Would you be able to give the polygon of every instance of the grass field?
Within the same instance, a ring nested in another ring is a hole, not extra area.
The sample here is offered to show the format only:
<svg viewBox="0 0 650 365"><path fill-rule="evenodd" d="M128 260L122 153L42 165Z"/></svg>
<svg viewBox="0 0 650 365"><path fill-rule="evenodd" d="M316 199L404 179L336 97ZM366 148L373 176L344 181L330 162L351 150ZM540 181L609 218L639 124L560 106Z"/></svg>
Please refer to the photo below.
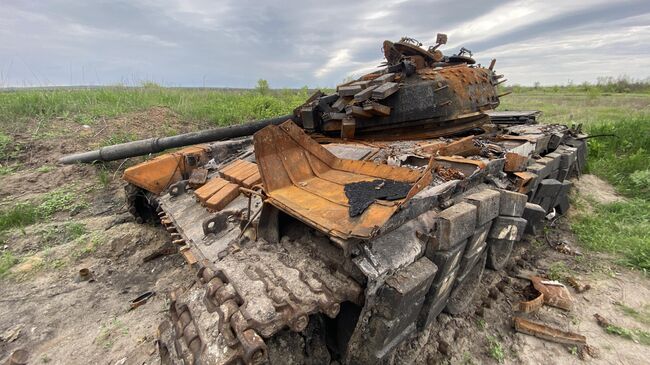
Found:
<svg viewBox="0 0 650 365"><path fill-rule="evenodd" d="M585 131L593 135L614 134L588 140L590 152L588 170L613 184L619 192L627 198L625 202L603 205L593 203L593 211L578 215L571 224L586 248L619 254L621 263L644 270L650 270L650 93L606 93L599 89L545 89L518 89L518 93L504 97L500 109L537 109L544 112L542 121L546 123L582 124ZM0 92L0 174L9 174L20 166L12 162L17 150L30 147L13 143L16 133L31 134L40 138L59 138L54 121L64 120L82 125L95 125L100 121L155 107L165 107L178 114L188 128L231 124L289 113L309 96L308 90L269 90L263 87L248 91L189 90L160 88L154 84L141 88L125 88L121 87L85 90L73 90ZM40 217L31 206L15 206L0 212L0 228L20 226L23 219L30 222ZM137 137L136 134L112 134L103 143L123 142Z"/></svg>

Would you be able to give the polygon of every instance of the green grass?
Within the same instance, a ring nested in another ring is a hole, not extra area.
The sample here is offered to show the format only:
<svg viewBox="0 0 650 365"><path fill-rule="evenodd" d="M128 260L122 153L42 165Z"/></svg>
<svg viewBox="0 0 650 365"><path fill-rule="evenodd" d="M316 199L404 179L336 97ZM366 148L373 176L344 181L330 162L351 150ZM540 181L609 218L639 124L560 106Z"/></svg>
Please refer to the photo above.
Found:
<svg viewBox="0 0 650 365"><path fill-rule="evenodd" d="M12 206L0 210L0 232L13 228L23 228L40 221L46 220L56 212L65 211L71 212L83 209L86 205L85 200L73 192L63 189L59 189L46 194L42 197L40 205L29 201L17 203Z"/></svg>
<svg viewBox="0 0 650 365"><path fill-rule="evenodd" d="M565 281L569 277L574 275L571 269L567 267L567 265L563 261L559 261L551 264L549 267L547 274L549 279L559 281Z"/></svg>
<svg viewBox="0 0 650 365"><path fill-rule="evenodd" d="M589 141L589 161L588 165L589 171L604 178L614 185L618 191L629 197L650 200L650 116L642 116L634 118L606 121L595 124L589 128L589 133L594 135L605 134L613 134L617 137L596 138Z"/></svg>
<svg viewBox="0 0 650 365"><path fill-rule="evenodd" d="M145 87L112 87L84 90L29 90L13 92L0 92L0 126L14 124L23 120L35 118L46 120L57 118L71 119L81 124L93 124L97 119L116 117L129 112L140 111L159 106L167 107L178 113L186 120L210 121L216 125L229 125L257 119L277 116L289 113L307 99L309 93L306 88L298 90L270 90L266 89L231 91L225 90L172 89L154 86Z"/></svg>
<svg viewBox="0 0 650 365"><path fill-rule="evenodd" d="M6 251L0 255L0 278L6 275L13 266L18 263L19 260L9 251Z"/></svg>
<svg viewBox="0 0 650 365"><path fill-rule="evenodd" d="M604 329L608 333L614 335L648 346L650 346L650 333L646 331L638 329L631 329L624 327L610 324Z"/></svg>
<svg viewBox="0 0 650 365"><path fill-rule="evenodd" d="M0 232L17 227L24 227L35 223L40 219L41 215L38 208L35 204L27 202L19 203L7 209L0 211Z"/></svg>
<svg viewBox="0 0 650 365"><path fill-rule="evenodd" d="M619 202L608 204L595 204L593 214L580 214L571 225L573 229L580 239L584 246L592 250L620 254L621 256L620 263L646 271L650 270L650 202L639 198L623 202Z"/></svg>
<svg viewBox="0 0 650 365"><path fill-rule="evenodd" d="M499 340L493 336L487 336L488 345L487 347L488 355L499 363L503 363L505 359L505 352L503 346Z"/></svg>

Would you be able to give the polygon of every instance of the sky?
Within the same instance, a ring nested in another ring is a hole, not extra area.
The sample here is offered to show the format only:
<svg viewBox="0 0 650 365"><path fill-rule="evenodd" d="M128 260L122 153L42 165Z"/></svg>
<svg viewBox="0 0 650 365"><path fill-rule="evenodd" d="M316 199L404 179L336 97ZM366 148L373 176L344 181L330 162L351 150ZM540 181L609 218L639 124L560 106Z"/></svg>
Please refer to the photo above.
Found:
<svg viewBox="0 0 650 365"><path fill-rule="evenodd" d="M147 80L167 86L254 87L258 79L266 79L272 88L295 87L332 87L346 79L375 70L384 58L380 47L385 39L396 41L406 35L427 45L433 44L438 32L448 34L448 44L441 48L445 54L454 54L462 47L470 49L479 63L486 65L496 57L496 71L506 75L509 84L533 85L538 82L542 85L594 82L600 77L618 77L624 75L637 79L650 78L650 0L515 0L511 1L477 0L352 1L270 0L115 0L107 1L85 0L0 0L0 87L79 85L138 85Z"/></svg>

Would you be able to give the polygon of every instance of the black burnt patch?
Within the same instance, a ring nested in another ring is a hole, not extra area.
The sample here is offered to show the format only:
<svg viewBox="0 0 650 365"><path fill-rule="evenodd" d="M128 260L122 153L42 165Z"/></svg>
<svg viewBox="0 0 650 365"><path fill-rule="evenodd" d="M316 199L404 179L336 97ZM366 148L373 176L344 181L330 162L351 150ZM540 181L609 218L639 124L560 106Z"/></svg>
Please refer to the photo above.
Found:
<svg viewBox="0 0 650 365"><path fill-rule="evenodd" d="M365 181L346 184L344 190L349 202L349 216L354 217L362 214L374 201L379 199L392 201L393 200L401 199L406 197L411 188L411 184L392 180L377 179L372 181Z"/></svg>

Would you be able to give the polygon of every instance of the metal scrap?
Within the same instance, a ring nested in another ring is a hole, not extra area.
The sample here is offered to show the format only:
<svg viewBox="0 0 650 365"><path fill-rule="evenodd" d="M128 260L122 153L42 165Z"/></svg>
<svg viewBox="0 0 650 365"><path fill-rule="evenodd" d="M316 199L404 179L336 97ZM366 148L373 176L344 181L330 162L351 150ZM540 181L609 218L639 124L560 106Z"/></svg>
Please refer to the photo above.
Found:
<svg viewBox="0 0 650 365"><path fill-rule="evenodd" d="M517 310L525 313L529 313L534 312L538 310L543 306L544 302L544 295L540 293L539 294L536 298L526 301L519 302L517 306Z"/></svg>
<svg viewBox="0 0 650 365"><path fill-rule="evenodd" d="M449 167L445 167L441 165L437 165L434 170L434 172L440 176L444 181L457 180L462 180L466 177L465 176L460 170L453 168Z"/></svg>
<svg viewBox="0 0 650 365"><path fill-rule="evenodd" d="M582 346L586 345L586 337L576 333L565 331L536 322L530 321L521 317L514 317L514 326L516 331L549 341L570 345Z"/></svg>
<svg viewBox="0 0 650 365"><path fill-rule="evenodd" d="M147 291L137 297L130 302L130 306L132 310L146 303L149 299L155 295L155 292L151 291Z"/></svg>
<svg viewBox="0 0 650 365"><path fill-rule="evenodd" d="M75 281L79 282L84 281L93 282L95 281L94 276L91 271L87 268L83 268L79 270L77 280Z"/></svg>
<svg viewBox="0 0 650 365"><path fill-rule="evenodd" d="M591 287L589 284L581 283L577 278L573 277L569 277L567 278L566 279L567 283L572 287L579 293L585 292L585 291L590 289Z"/></svg>
<svg viewBox="0 0 650 365"><path fill-rule="evenodd" d="M568 289L561 282L545 280L537 276L532 276L530 279L535 289L544 295L544 303L564 310L569 311L572 309L574 301Z"/></svg>
<svg viewBox="0 0 650 365"><path fill-rule="evenodd" d="M26 365L28 362L29 355L27 351L23 349L17 349L19 350L15 350L9 358L4 364L5 365Z"/></svg>
<svg viewBox="0 0 650 365"><path fill-rule="evenodd" d="M170 255L175 253L179 251L177 248L173 246L164 246L150 254L146 256L142 259L142 262L148 262L160 257Z"/></svg>

